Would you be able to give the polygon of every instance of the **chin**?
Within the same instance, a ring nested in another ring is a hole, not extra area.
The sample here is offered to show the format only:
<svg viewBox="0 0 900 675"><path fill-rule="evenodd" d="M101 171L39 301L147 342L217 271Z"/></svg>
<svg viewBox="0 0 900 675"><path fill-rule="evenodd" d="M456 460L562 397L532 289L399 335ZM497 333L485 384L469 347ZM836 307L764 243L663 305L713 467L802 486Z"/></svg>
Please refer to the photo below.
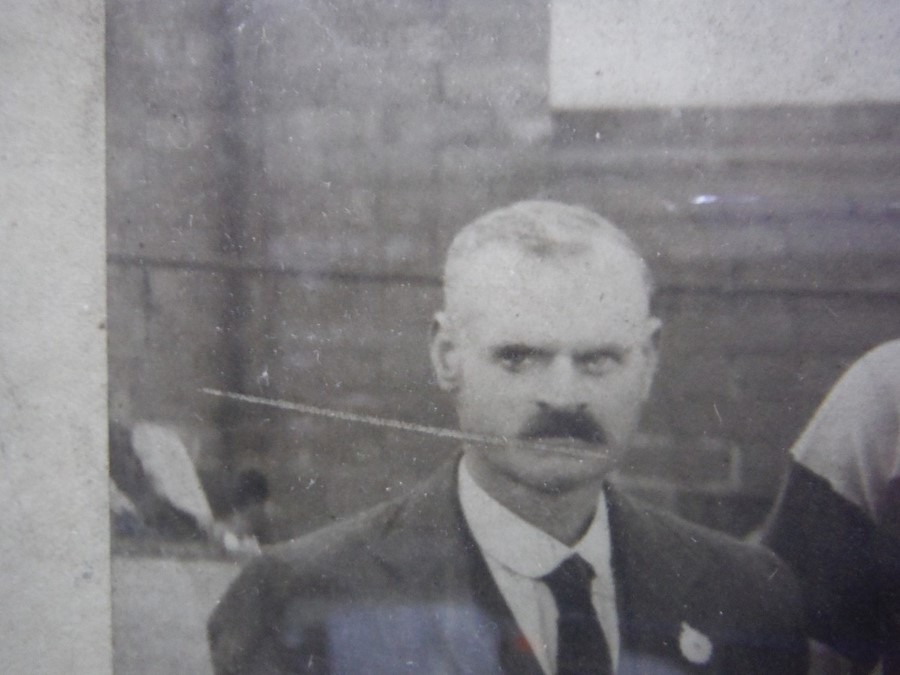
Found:
<svg viewBox="0 0 900 675"><path fill-rule="evenodd" d="M518 482L538 491L550 494L557 494L595 485L601 482L613 468L613 463L605 450L601 453L594 452L590 454L583 453L543 455L532 459L527 465L509 467L508 475Z"/></svg>

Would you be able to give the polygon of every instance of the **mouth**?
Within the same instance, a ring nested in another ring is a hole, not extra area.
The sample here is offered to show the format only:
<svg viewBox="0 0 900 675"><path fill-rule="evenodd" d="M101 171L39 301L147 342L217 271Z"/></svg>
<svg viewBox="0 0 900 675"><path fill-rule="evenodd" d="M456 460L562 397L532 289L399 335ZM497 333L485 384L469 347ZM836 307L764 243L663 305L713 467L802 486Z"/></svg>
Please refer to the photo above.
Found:
<svg viewBox="0 0 900 675"><path fill-rule="evenodd" d="M551 454L569 456L578 459L590 459L609 455L609 448L605 442L598 440L587 440L576 437L541 437L539 438L521 438L518 442L536 451Z"/></svg>

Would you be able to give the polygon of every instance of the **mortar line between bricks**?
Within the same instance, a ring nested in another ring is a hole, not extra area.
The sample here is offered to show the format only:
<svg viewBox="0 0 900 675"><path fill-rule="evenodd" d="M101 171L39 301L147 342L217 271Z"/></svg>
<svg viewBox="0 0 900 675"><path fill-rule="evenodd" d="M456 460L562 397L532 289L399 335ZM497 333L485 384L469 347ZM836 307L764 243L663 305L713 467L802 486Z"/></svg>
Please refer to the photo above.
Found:
<svg viewBox="0 0 900 675"><path fill-rule="evenodd" d="M817 298L828 299L852 297L857 298L887 298L900 299L900 288L885 289L881 288L829 288L781 287L760 288L756 287L718 287L706 285L659 284L655 295L660 296L695 295L700 294L718 297L777 297L794 299L799 298Z"/></svg>
<svg viewBox="0 0 900 675"><path fill-rule="evenodd" d="M441 279L437 276L400 273L371 273L343 270L319 270L268 264L215 261L183 260L129 255L125 254L113 253L107 256L108 264L146 268L153 268L214 273L243 273L249 275L270 275L354 283L401 284L441 287Z"/></svg>
<svg viewBox="0 0 900 675"><path fill-rule="evenodd" d="M264 276L285 276L303 279L365 284L403 284L438 288L442 285L440 277L431 275L398 273L370 273L345 270L319 270L268 264L213 261L183 260L112 253L107 256L108 264L126 267L152 268L210 273L239 273ZM805 297L824 298L847 297L876 298L900 298L900 288L856 288L756 287L722 287L706 284L659 283L656 294L660 296L673 296L689 294L701 294L718 297L760 297L773 296L795 298Z"/></svg>

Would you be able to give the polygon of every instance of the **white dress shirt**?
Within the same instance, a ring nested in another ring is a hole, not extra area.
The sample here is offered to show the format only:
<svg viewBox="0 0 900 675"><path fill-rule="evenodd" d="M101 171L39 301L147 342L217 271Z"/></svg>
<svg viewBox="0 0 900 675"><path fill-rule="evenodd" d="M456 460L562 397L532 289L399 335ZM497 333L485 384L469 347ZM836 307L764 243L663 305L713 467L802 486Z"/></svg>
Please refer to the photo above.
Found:
<svg viewBox="0 0 900 675"><path fill-rule="evenodd" d="M575 552L592 565L596 575L592 584L592 601L606 638L614 672L618 664L619 632L611 559L611 548L606 499L601 491L595 516L586 533L574 546L570 547L527 522L501 504L478 486L468 469L464 457L459 470L459 493L463 514L478 546L499 589L541 666L548 675L556 674L557 626L558 610L550 590L541 579Z"/></svg>

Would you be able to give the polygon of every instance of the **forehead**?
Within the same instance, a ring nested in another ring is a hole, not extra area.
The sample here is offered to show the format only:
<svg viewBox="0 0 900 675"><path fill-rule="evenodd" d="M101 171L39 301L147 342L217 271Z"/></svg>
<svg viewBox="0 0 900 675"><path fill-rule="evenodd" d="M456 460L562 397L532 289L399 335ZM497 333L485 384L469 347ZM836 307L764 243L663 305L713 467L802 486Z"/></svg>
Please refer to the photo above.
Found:
<svg viewBox="0 0 900 675"><path fill-rule="evenodd" d="M649 314L649 298L642 267L634 254L617 246L592 247L566 256L544 257L495 243L474 254L466 263L465 272L448 292L447 308L463 325L467 333L482 340L499 341L588 343L635 340L644 328Z"/></svg>

